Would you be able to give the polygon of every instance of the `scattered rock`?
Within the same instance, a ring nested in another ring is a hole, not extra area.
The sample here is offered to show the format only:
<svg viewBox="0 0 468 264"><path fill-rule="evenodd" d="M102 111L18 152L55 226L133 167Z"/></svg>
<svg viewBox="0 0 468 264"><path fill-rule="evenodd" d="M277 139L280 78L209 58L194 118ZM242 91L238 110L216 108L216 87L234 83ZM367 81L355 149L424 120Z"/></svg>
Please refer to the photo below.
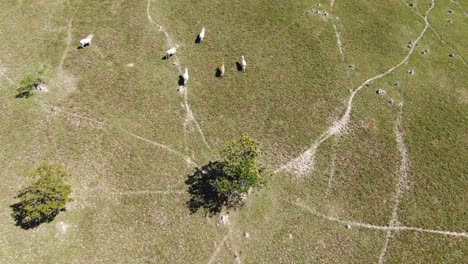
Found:
<svg viewBox="0 0 468 264"><path fill-rule="evenodd" d="M455 54L454 53L450 53L449 56L451 58L455 57Z"/></svg>
<svg viewBox="0 0 468 264"><path fill-rule="evenodd" d="M407 70L407 73L411 75L414 75L415 73L415 71L413 70Z"/></svg>
<svg viewBox="0 0 468 264"><path fill-rule="evenodd" d="M179 86L177 90L179 93L183 93L184 92L186 87L182 86Z"/></svg>
<svg viewBox="0 0 468 264"><path fill-rule="evenodd" d="M372 83L371 82L367 82L364 84L368 87L370 87Z"/></svg>
<svg viewBox="0 0 468 264"><path fill-rule="evenodd" d="M162 26L158 26L158 30L159 32L163 31L163 30Z"/></svg>
<svg viewBox="0 0 468 264"><path fill-rule="evenodd" d="M399 81L398 81L394 83L394 87L395 86L399 87L400 85Z"/></svg>
<svg viewBox="0 0 468 264"><path fill-rule="evenodd" d="M66 234L70 226L62 221L58 222L55 226L57 232L63 235Z"/></svg>
<svg viewBox="0 0 468 264"><path fill-rule="evenodd" d="M44 83L40 83L36 85L35 84L35 89L39 91L46 92L48 92L48 88Z"/></svg>
<svg viewBox="0 0 468 264"><path fill-rule="evenodd" d="M408 5L411 7L415 6L414 5L414 3L409 3Z"/></svg>
<svg viewBox="0 0 468 264"><path fill-rule="evenodd" d="M389 100L388 101L389 104L394 104L394 99L391 99Z"/></svg>
<svg viewBox="0 0 468 264"><path fill-rule="evenodd" d="M424 56L425 55L429 54L429 49L426 49L421 52Z"/></svg>
<svg viewBox="0 0 468 264"><path fill-rule="evenodd" d="M173 62L172 64L173 66L177 66L179 64L177 62Z"/></svg>
<svg viewBox="0 0 468 264"><path fill-rule="evenodd" d="M375 92L378 94L385 94L386 93L385 90L381 89L379 89Z"/></svg>
<svg viewBox="0 0 468 264"><path fill-rule="evenodd" d="M355 68L356 67L352 64L351 63L348 67L349 69L354 70Z"/></svg>
<svg viewBox="0 0 468 264"><path fill-rule="evenodd" d="M250 234L246 232L243 234L243 238L245 239L249 239L250 235Z"/></svg>
<svg viewBox="0 0 468 264"><path fill-rule="evenodd" d="M293 237L293 236L290 232L288 235L289 239L292 239Z"/></svg>
<svg viewBox="0 0 468 264"><path fill-rule="evenodd" d="M133 63L129 63L131 64L127 64L127 67L132 68L135 66Z"/></svg>
<svg viewBox="0 0 468 264"><path fill-rule="evenodd" d="M352 228L351 227L351 225L347 224L344 226L348 229Z"/></svg>
<svg viewBox="0 0 468 264"><path fill-rule="evenodd" d="M219 218L219 223L223 225L228 225L230 222L228 213L224 214L221 214Z"/></svg>
<svg viewBox="0 0 468 264"><path fill-rule="evenodd" d="M317 3L317 6L321 6L321 3Z"/></svg>
<svg viewBox="0 0 468 264"><path fill-rule="evenodd" d="M447 19L446 21L450 23L452 22L452 19Z"/></svg>
<svg viewBox="0 0 468 264"><path fill-rule="evenodd" d="M323 15L326 16L328 16L328 12L327 11L323 11Z"/></svg>
<svg viewBox="0 0 468 264"><path fill-rule="evenodd" d="M447 13L452 14L454 13L454 10L450 9L449 10L448 8Z"/></svg>

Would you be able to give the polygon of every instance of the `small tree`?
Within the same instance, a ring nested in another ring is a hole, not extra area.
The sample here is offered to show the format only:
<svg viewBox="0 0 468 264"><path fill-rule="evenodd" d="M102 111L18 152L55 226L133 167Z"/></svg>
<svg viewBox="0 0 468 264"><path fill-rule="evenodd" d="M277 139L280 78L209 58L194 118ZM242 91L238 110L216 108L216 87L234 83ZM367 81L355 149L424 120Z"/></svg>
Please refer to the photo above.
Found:
<svg viewBox="0 0 468 264"><path fill-rule="evenodd" d="M238 140L230 143L221 151L222 163L223 164L222 169L223 173L219 174L216 183L216 188L220 196L224 196L226 205L228 207L234 207L242 204L242 195L247 193L252 188L260 186L263 181L259 173L257 158L259 154L258 144L254 140L247 136L243 136Z"/></svg>
<svg viewBox="0 0 468 264"><path fill-rule="evenodd" d="M21 189L16 197L21 201L11 206L13 210L13 215L18 225L25 229L33 228L36 227L42 223L52 221L60 212L65 210L65 205L72 199L68 197L71 193L71 186L65 183L70 178L68 173L61 165L47 165L45 164L40 166L29 175L33 178L37 178L39 179L28 187Z"/></svg>

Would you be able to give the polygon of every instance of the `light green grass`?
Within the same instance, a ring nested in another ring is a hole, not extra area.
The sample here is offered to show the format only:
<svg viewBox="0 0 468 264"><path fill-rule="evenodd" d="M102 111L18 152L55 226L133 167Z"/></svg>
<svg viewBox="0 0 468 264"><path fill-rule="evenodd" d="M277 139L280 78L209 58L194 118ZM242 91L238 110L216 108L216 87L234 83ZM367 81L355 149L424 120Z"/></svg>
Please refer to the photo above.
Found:
<svg viewBox="0 0 468 264"><path fill-rule="evenodd" d="M214 259L215 263L234 263L236 251L243 263L376 263L385 241L386 231L357 228L346 229L343 224L314 215L296 204L302 204L324 214L342 219L387 226L392 214L401 158L395 136L395 124L399 116L399 103L404 102L402 124L410 163L408 185L403 194L398 217L402 225L465 233L467 224L465 191L467 187L466 155L467 67L459 58L448 58L453 51L467 59L467 17L450 0L438 1L428 20L446 44L430 28L407 63L355 95L348 133L328 138L316 152L315 171L300 178L284 172L267 176L267 186L250 196L244 208L230 212L231 226L217 226L217 218L205 218L202 213L190 214L185 202L189 199L184 182L193 169L182 157L128 134L133 134L161 144L192 158L199 165L217 158L218 150L226 143L245 133L257 140L263 149L262 162L268 171L273 171L308 148L344 112L350 92L367 79L383 72L400 62L408 53L407 42L416 38L424 27L424 21L402 1L337 1L328 18L312 13L311 9L330 9L327 2L318 8L315 1L241 0L215 2L203 0L194 2L151 0L150 14L180 46L176 58L160 60L169 47L165 35L147 20L147 1L5 1L1 3L0 70L16 83L43 63L50 67L46 80L50 93L36 93L28 99L15 99L17 87L0 74L0 194L0 263L188 263L208 263L216 248L227 234L231 233ZM29 182L25 175L42 162L60 163L72 173L73 202L51 223L26 231L15 226L9 208L17 191ZM460 263L467 258L467 239L408 231L394 232L385 257L387 262L429 262ZM207 148L197 130L191 124L184 133L185 113L182 96L176 92L179 69L171 64L177 58L183 67L189 67L188 101L211 149ZM66 47L67 25L72 17L72 43L65 58L62 71L58 67ZM91 46L78 50L79 40L91 32L95 37ZM345 61L339 54L333 22L341 32ZM237 72L235 63L244 54L248 64L246 73ZM195 46L194 40L203 25L208 29L204 43ZM225 61L227 74L221 79L215 77L215 70ZM430 1L417 1L416 12L426 13ZM451 24L446 22L448 8L456 10ZM328 188L333 158L336 162L332 185ZM60 229L61 221L69 227L64 234ZM376 95L377 88L386 90L386 95ZM242 239L243 232L250 233L250 240ZM407 69L415 69L416 75L405 74ZM430 54L425 56L419 51L430 48ZM350 63L356 66L355 71L347 69Z"/></svg>

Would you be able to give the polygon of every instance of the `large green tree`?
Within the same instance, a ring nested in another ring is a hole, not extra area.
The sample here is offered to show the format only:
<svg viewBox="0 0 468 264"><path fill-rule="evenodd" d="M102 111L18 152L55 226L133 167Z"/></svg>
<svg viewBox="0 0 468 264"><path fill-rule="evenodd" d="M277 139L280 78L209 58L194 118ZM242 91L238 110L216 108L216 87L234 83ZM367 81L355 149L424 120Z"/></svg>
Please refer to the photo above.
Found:
<svg viewBox="0 0 468 264"><path fill-rule="evenodd" d="M204 208L208 213L213 215L219 213L224 208L229 208L238 207L243 204L243 197L252 188L258 187L264 182L260 175L258 162L257 159L260 153L258 145L254 140L246 136L242 136L239 140L228 143L220 153L221 159L217 161L208 163L200 168L196 168L195 173L189 176L185 183L189 186L189 191L191 198L187 203L191 211L196 212L199 208Z"/></svg>
<svg viewBox="0 0 468 264"><path fill-rule="evenodd" d="M242 195L247 193L252 188L259 187L263 181L259 172L258 160L257 159L260 153L258 145L252 138L243 135L239 140L231 142L220 152L222 159L222 169L223 173L219 174L216 183L216 188L219 194L225 198L226 204L229 207L234 207L242 204Z"/></svg>
<svg viewBox="0 0 468 264"><path fill-rule="evenodd" d="M69 178L69 174L61 165L49 165L43 164L33 171L30 175L33 178L38 180L29 186L21 189L16 197L20 201L12 206L13 214L18 226L27 229L36 227L42 223L52 221L56 215L65 210L65 206L67 202L71 201L70 195L71 193L71 186L66 183Z"/></svg>

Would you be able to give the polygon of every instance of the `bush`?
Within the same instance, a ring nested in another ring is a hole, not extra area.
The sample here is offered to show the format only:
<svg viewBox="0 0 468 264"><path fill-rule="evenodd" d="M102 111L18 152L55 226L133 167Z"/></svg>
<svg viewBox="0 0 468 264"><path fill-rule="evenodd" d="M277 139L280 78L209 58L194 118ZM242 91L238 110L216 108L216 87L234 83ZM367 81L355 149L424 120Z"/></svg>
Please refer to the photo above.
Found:
<svg viewBox="0 0 468 264"><path fill-rule="evenodd" d="M26 74L23 78L20 83L20 87L18 89L18 93L15 98L27 98L33 95L32 90L38 85L45 82L44 79L44 75L45 75L47 71L47 67L43 64L36 73L32 74Z"/></svg>
<svg viewBox="0 0 468 264"><path fill-rule="evenodd" d="M17 225L25 229L34 228L45 222L51 222L60 212L65 210L65 205L72 199L68 197L71 193L71 186L65 183L69 179L69 175L62 166L56 165L47 165L45 164L40 166L29 175L34 178L38 178L39 179L28 187L21 189L16 197L21 201L11 206L13 211L12 215L15 219Z"/></svg>

